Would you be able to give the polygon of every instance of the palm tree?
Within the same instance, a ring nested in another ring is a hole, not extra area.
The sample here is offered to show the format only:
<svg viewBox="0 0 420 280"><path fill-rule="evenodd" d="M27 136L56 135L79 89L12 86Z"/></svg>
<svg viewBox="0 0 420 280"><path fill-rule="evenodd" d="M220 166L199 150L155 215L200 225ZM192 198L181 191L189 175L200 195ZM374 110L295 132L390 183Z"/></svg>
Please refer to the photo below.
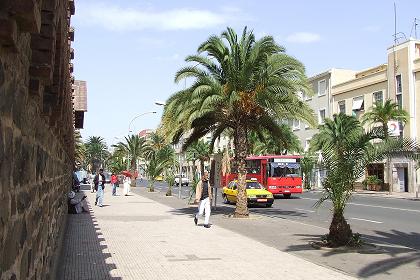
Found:
<svg viewBox="0 0 420 280"><path fill-rule="evenodd" d="M157 132L153 132L148 135L147 140L145 144L144 150L144 154L146 158L152 158L154 153L155 153L165 147L167 144L165 140L161 134Z"/></svg>
<svg viewBox="0 0 420 280"><path fill-rule="evenodd" d="M280 129L284 132L281 134L282 138L272 138L268 133L264 131L259 133L253 132L250 135L249 140L251 147L250 149L254 155L278 154L286 154L289 152L301 152L302 148L298 137L294 134L289 126L285 124L280 124Z"/></svg>
<svg viewBox="0 0 420 280"><path fill-rule="evenodd" d="M186 151L188 159L192 159L195 166L195 161L198 160L200 161L200 171L202 175L204 172L204 164L205 162L210 160L211 152L209 143L208 143L203 140L200 140L194 143L193 143L188 147Z"/></svg>
<svg viewBox="0 0 420 280"><path fill-rule="evenodd" d="M137 135L131 135L125 138L125 142L120 142L112 146L115 148L115 152L128 156L129 163L130 169L130 173L132 174L131 181L131 188L136 186L135 174L137 171L137 163L140 158L143 157L145 149L145 140Z"/></svg>
<svg viewBox="0 0 420 280"><path fill-rule="evenodd" d="M315 121L313 110L298 97L298 92L312 94L305 75L304 66L297 60L285 54L285 48L276 44L272 36L265 36L257 41L253 33L244 28L243 33L239 38L233 29L229 28L219 36L212 36L199 46L197 55L187 56L186 61L196 65L183 68L176 73L175 79L176 83L187 78L194 78L192 85L174 94L167 100L162 121L164 134L174 142L178 142L181 136L185 137L184 149L211 131L213 139L210 144L212 148L215 140L226 130L232 130L235 150L235 160L238 167L238 179L239 183L237 201L235 212L235 217L245 217L249 215L245 190L246 170L246 158L249 152L248 134L252 131L260 131L265 129L271 137L277 138L282 136L283 131L280 127L280 120L291 118L305 121L314 125Z"/></svg>
<svg viewBox="0 0 420 280"><path fill-rule="evenodd" d="M393 100L387 99L383 105L381 102L376 103L375 106L370 107L369 111L365 113L362 117L362 125L367 123L372 124L380 124L382 127L384 133L383 137L384 141L389 139L389 134L388 123L393 120L398 121L404 124L408 122L409 115L404 109L399 109L398 104L391 101Z"/></svg>
<svg viewBox="0 0 420 280"><path fill-rule="evenodd" d="M166 170L170 168L175 168L177 164L175 152L173 148L169 145L167 145L162 148L153 152L148 154L150 155L146 158L148 162L146 164L146 174L148 175L149 185L149 191L152 192L154 191L154 185L156 178L160 175Z"/></svg>
<svg viewBox="0 0 420 280"><path fill-rule="evenodd" d="M75 148L75 162L80 164L84 167L86 166L84 166L86 155L86 151L87 153L86 147L83 141L79 130L74 130Z"/></svg>
<svg viewBox="0 0 420 280"><path fill-rule="evenodd" d="M305 152L300 162L302 172L304 180L304 184L305 189L311 189L311 182L313 174L313 171L315 163L315 158L314 154L309 152Z"/></svg>
<svg viewBox="0 0 420 280"><path fill-rule="evenodd" d="M402 123L403 125L407 123L409 118L409 114L404 110L399 108L398 104L393 102L389 98L383 105L381 101L377 103L373 106L362 116L362 125L367 123L372 125L379 124L381 125L383 131L383 135L382 139L385 141L389 141L389 132L388 123L393 120ZM387 170L389 193L392 189L391 182L392 173L391 175L390 164L387 160L385 169Z"/></svg>
<svg viewBox="0 0 420 280"><path fill-rule="evenodd" d="M377 144L372 144L371 140L383 137L382 129L365 132L360 122L354 117L340 113L339 115L334 115L332 120L326 119L325 124L319 127L319 133L312 138L311 147L316 151L321 151L323 164L327 171L327 175L323 183L324 187L324 192L322 197L315 205L320 206L324 201L330 199L333 205L333 218L329 229L328 240L330 246L336 247L350 244L353 236L350 226L344 218L344 212L346 205L354 190L353 186L356 180L363 176L367 165L371 162L396 155L417 158L418 148L416 143L410 140L400 138L387 140Z"/></svg>
<svg viewBox="0 0 420 280"><path fill-rule="evenodd" d="M94 172L98 170L101 166L103 167L105 163L105 159L108 157L109 153L105 141L102 137L98 136L90 136L86 144L87 155L87 159L91 167L91 171Z"/></svg>

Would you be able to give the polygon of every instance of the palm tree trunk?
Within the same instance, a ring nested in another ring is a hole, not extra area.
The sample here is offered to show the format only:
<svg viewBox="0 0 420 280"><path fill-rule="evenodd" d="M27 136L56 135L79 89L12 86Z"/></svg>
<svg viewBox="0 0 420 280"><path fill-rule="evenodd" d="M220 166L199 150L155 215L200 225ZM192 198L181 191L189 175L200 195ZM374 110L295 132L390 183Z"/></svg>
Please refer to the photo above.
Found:
<svg viewBox="0 0 420 280"><path fill-rule="evenodd" d="M154 180L151 179L149 182L149 192L154 192Z"/></svg>
<svg viewBox="0 0 420 280"><path fill-rule="evenodd" d="M353 235L350 226L345 219L342 212L340 211L334 211L333 216L333 218L329 229L328 242L329 240L331 246L334 247L344 246L348 244L349 244Z"/></svg>
<svg viewBox="0 0 420 280"><path fill-rule="evenodd" d="M137 168L136 167L136 162L134 158L134 156L131 161L131 166L130 170L131 176L131 188L136 187L136 182L135 173Z"/></svg>
<svg viewBox="0 0 420 280"><path fill-rule="evenodd" d="M236 208L234 214L234 216L239 218L248 217L249 213L247 205L246 184L246 165L247 147L247 143L246 126L239 125L235 132L237 139L235 142L235 153L237 161L238 167L238 192L237 197Z"/></svg>
<svg viewBox="0 0 420 280"><path fill-rule="evenodd" d="M204 172L204 161L200 159L200 168L201 176L203 176Z"/></svg>

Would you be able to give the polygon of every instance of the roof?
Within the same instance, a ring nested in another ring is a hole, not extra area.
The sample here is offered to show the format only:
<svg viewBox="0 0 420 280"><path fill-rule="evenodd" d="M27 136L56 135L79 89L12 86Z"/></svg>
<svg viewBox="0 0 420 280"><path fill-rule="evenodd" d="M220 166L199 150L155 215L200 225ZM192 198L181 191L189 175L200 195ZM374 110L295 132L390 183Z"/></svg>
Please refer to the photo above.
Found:
<svg viewBox="0 0 420 280"><path fill-rule="evenodd" d="M74 110L76 111L80 111L87 112L87 85L86 81L76 80L75 79L73 86L74 91L73 95L74 97Z"/></svg>

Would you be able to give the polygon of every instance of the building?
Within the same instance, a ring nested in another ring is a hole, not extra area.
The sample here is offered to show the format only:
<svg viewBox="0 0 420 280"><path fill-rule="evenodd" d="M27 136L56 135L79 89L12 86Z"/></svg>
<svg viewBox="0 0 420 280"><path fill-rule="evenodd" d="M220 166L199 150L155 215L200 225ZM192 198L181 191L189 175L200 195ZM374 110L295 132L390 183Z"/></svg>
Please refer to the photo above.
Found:
<svg viewBox="0 0 420 280"><path fill-rule="evenodd" d="M420 92L420 40L409 39L409 40L387 49L387 63L367 69L363 71L355 73L354 77L350 80L337 84L332 87L332 114L342 112L360 118L365 112L377 102L383 103L385 100L390 99L397 103L400 108L408 112L410 116L409 122L404 127L400 124L396 123L394 130L390 131L392 136L403 136L416 140L420 139L417 124L420 120L420 101L417 96ZM367 175L375 175L382 180L387 188L391 185L390 190L396 192L414 192L418 191L416 169L416 165L413 161L403 158L395 158L389 163L383 162L370 165L367 171Z"/></svg>
<svg viewBox="0 0 420 280"><path fill-rule="evenodd" d="M84 113L87 112L87 85L86 81L76 80L75 79L73 86L73 96L74 118L74 124L76 129L82 129L84 124Z"/></svg>

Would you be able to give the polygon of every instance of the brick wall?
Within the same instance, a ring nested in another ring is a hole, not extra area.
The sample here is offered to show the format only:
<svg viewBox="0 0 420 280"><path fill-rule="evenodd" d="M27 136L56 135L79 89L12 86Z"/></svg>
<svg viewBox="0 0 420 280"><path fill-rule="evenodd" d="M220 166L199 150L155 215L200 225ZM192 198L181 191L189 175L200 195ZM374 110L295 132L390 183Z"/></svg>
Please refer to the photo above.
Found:
<svg viewBox="0 0 420 280"><path fill-rule="evenodd" d="M54 255L59 245L57 240L64 228L67 210L66 195L71 186L71 173L74 160L73 117L73 109L71 91L70 43L74 36L70 28L70 18L74 11L73 0L0 0L0 7L0 279L46 279L50 277L55 259Z"/></svg>

